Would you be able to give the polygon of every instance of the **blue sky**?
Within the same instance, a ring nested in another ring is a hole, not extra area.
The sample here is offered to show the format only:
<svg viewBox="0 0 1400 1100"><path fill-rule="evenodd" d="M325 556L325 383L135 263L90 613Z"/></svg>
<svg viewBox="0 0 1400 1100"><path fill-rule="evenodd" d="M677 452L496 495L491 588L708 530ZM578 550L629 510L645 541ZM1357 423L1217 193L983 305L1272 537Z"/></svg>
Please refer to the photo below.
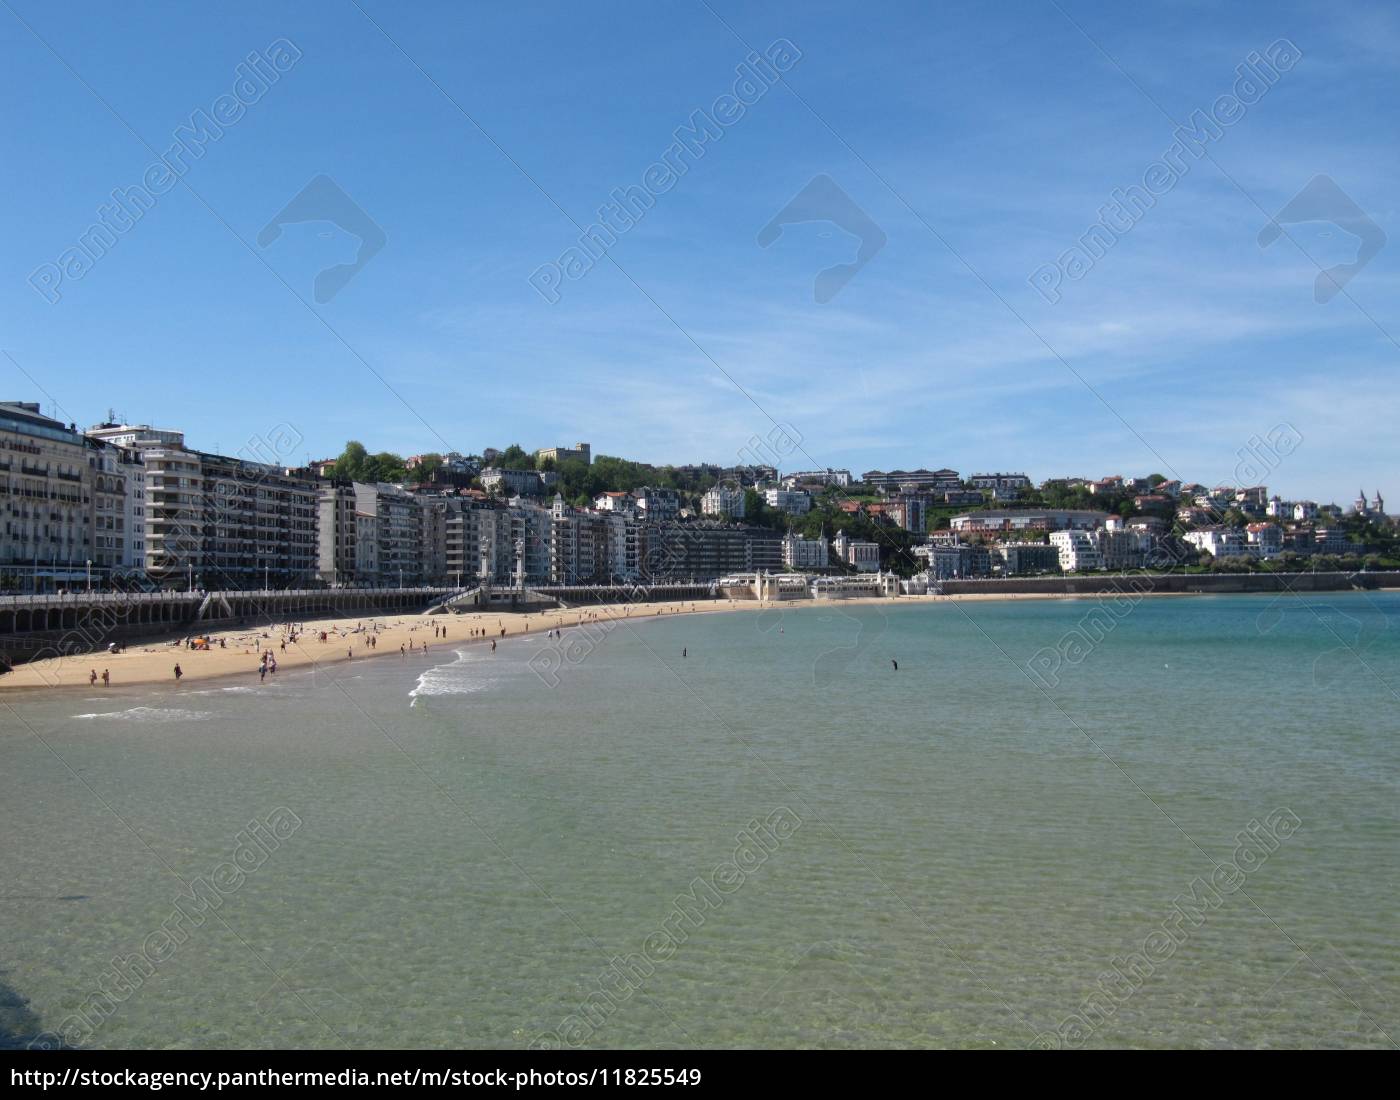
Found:
<svg viewBox="0 0 1400 1100"><path fill-rule="evenodd" d="M1349 501L1359 484L1400 495L1395 412L1400 406L1400 228L1396 214L1399 11L1382 4L1161 4L1132 7L1085 2L985 4L547 4L63 5L7 0L0 16L8 192L0 273L0 389L87 425L107 413L185 430L191 445L233 452L286 423L302 438L295 460L337 453L347 438L402 452L592 441L595 451L657 462L730 461L781 422L802 438L782 465L1026 470L1033 477L1161 472L1207 482L1230 481L1249 440L1289 423L1303 441L1267 478L1285 496ZM730 91L744 57L784 39L802 53L779 82L734 119L594 268L546 302L529 278L571 246L615 189L638 184L694 113ZM1174 126L1233 90L1239 64L1284 37L1302 53L1141 218L1051 304L1027 280L1082 237L1114 190L1135 184L1172 143ZM32 284L84 234L113 190L137 185L180 126L234 88L239 61L281 39L301 55L80 278L64 278L54 302ZM1391 239L1333 300L1314 301L1317 270L1356 255L1355 240L1331 226L1299 224L1265 250L1257 234L1317 175L1327 176ZM765 249L756 236L811 179L826 174L884 234L885 244L828 303L813 298L817 271L855 258L857 240L827 221L791 225ZM326 175L383 231L385 245L327 302L315 300L316 273L355 258L356 239L326 222L293 224L264 246L258 234L315 176Z"/></svg>

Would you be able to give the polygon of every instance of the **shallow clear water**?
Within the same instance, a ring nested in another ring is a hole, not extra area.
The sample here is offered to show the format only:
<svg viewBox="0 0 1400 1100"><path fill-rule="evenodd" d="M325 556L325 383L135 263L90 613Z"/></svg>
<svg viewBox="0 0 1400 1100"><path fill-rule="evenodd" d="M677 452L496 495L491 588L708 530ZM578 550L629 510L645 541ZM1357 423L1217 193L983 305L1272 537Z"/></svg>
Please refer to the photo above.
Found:
<svg viewBox="0 0 1400 1100"><path fill-rule="evenodd" d="M1095 600L842 607L671 618L564 636L563 651L541 657L541 638L405 661L391 657L267 682L10 697L0 716L0 1046L54 1031L86 1046L662 1046L1389 1045L1400 1036L1398 781L1400 777L1400 595L1154 599L1106 613ZM1238 889L1202 895L1218 864L1239 866ZM183 917L176 903L193 881L217 904ZM236 854L249 868L240 879L215 870ZM1201 901L1186 920L1173 907L1194 890Z"/></svg>

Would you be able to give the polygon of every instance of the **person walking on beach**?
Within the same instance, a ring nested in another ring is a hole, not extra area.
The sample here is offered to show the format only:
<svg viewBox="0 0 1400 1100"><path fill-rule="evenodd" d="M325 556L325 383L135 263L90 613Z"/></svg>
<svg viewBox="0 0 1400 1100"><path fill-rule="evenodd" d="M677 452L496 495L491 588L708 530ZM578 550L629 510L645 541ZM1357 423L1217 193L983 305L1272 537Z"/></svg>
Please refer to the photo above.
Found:
<svg viewBox="0 0 1400 1100"><path fill-rule="evenodd" d="M98 678L98 675L95 669L90 670L90 676L89 680L90 686L95 686Z"/></svg>
<svg viewBox="0 0 1400 1100"><path fill-rule="evenodd" d="M267 672L267 666L265 662L259 665L260 682L264 682Z"/></svg>
<svg viewBox="0 0 1400 1100"><path fill-rule="evenodd" d="M491 651L494 652L497 647L497 642L493 639L491 643Z"/></svg>
<svg viewBox="0 0 1400 1100"><path fill-rule="evenodd" d="M896 659L892 659L893 670L898 671L898 664Z"/></svg>
<svg viewBox="0 0 1400 1100"><path fill-rule="evenodd" d="M104 687L109 686L110 678L109 670L104 668L102 675L102 680Z"/></svg>
<svg viewBox="0 0 1400 1100"><path fill-rule="evenodd" d="M174 674L177 684L182 677L183 673L179 663L176 663L174 667Z"/></svg>
<svg viewBox="0 0 1400 1100"><path fill-rule="evenodd" d="M406 652L405 648L403 644L401 644L401 658L406 658Z"/></svg>

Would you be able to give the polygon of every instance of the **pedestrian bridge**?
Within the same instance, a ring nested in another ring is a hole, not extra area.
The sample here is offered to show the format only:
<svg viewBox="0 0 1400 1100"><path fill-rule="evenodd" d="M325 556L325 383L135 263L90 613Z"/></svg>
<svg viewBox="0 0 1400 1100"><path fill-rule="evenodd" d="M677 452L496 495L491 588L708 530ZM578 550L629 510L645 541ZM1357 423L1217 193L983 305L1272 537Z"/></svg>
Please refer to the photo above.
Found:
<svg viewBox="0 0 1400 1100"><path fill-rule="evenodd" d="M511 610L528 611L551 607L570 607L589 604L601 604L690 601L715 599L721 595L716 582L677 582L673 583L622 585L534 585L523 588L482 586L455 591L433 602L427 610L429 614Z"/></svg>

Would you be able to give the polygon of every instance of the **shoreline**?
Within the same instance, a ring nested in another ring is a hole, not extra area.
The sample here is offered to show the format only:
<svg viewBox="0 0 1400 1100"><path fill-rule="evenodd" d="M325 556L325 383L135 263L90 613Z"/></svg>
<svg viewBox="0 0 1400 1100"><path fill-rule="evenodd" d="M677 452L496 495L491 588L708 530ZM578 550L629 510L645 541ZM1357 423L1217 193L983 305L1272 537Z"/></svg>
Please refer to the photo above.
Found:
<svg viewBox="0 0 1400 1100"><path fill-rule="evenodd" d="M664 616L827 607L837 604L911 606L952 602L998 602L1056 600L1099 600L1105 593L975 593L852 598L839 600L720 600L594 605L534 612L481 612L470 614L407 614L307 620L296 624L299 634L289 645L287 624L245 626L155 638L129 644L125 652L73 655L20 664L0 679L0 695L80 688L99 692L116 688L257 679L262 651L271 651L281 672L304 671L399 655L404 662L417 662L443 648L547 635L552 629L567 631L601 623L651 621ZM1215 596L1226 593L1146 592L1141 597ZM189 650L186 638L209 638L211 649ZM178 662L184 675L177 681L172 671ZM102 670L110 671L110 686L103 686ZM94 670L99 678L95 684L89 681Z"/></svg>

